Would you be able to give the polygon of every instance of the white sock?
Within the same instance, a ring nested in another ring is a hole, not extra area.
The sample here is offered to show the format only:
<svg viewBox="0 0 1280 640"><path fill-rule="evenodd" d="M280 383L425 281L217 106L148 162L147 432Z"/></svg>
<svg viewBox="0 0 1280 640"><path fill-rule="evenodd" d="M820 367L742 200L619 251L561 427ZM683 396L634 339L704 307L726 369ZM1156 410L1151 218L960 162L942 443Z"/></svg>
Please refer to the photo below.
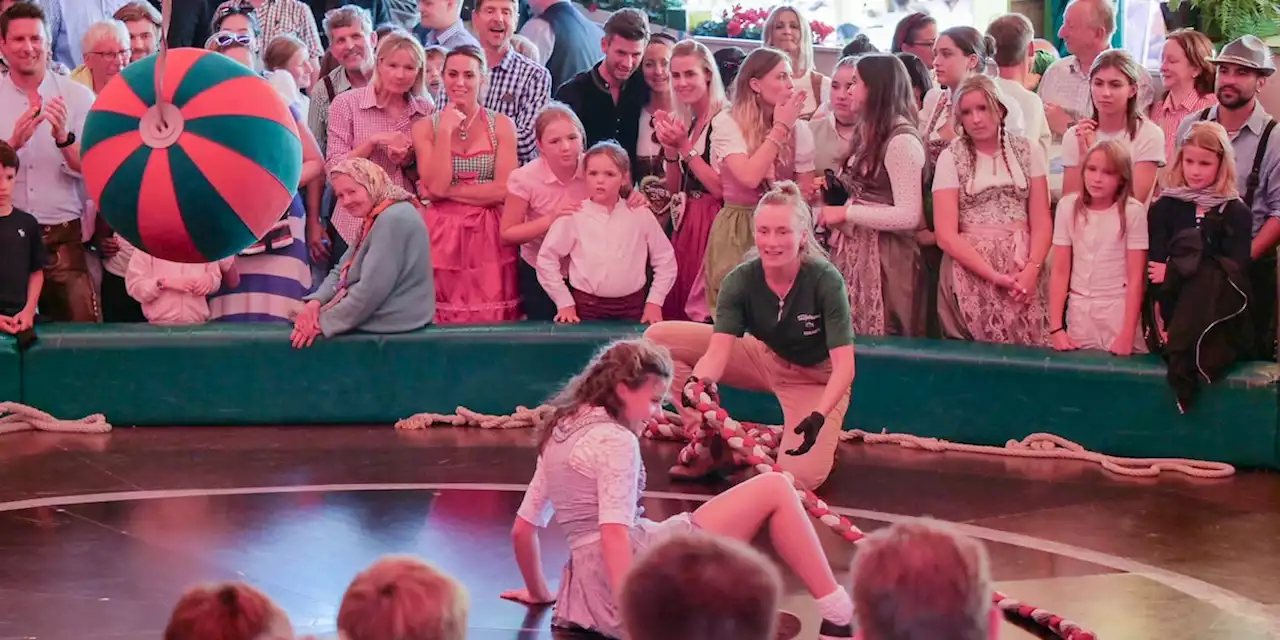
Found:
<svg viewBox="0 0 1280 640"><path fill-rule="evenodd" d="M817 600L818 608L824 620L840 625L851 624L854 609L852 601L844 586L838 586L835 591Z"/></svg>

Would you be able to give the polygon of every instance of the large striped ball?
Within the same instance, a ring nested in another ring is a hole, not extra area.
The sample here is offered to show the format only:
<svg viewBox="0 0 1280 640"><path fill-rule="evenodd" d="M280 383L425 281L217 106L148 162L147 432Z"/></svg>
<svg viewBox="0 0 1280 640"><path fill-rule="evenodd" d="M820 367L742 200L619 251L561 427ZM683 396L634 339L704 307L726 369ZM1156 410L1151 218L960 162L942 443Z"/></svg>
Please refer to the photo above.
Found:
<svg viewBox="0 0 1280 640"><path fill-rule="evenodd" d="M167 260L189 263L211 262L234 255L256 242L282 217L296 194L302 163L301 141L291 111L271 85L254 71L223 55L196 49L170 49L163 69L156 68L159 56L150 56L124 69L100 94L85 121L82 144L83 175L91 198L97 202L100 214L124 238L147 253ZM163 103L157 106L156 75L163 72Z"/></svg>

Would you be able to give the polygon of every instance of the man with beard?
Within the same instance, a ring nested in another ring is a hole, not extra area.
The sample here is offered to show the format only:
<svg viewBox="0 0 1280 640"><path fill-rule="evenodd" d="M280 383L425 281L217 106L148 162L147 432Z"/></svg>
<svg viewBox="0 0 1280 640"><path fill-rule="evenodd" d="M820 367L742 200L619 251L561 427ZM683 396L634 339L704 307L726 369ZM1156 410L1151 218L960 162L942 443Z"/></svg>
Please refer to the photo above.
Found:
<svg viewBox="0 0 1280 640"><path fill-rule="evenodd" d="M649 100L649 89L642 76L635 73L639 68L649 39L649 26L646 14L636 9L626 8L614 12L604 26L605 35L601 44L605 58L588 70L581 72L556 90L555 99L570 106L581 120L585 130L584 146L588 148L601 141L614 139L626 150L634 167L639 133L640 112Z"/></svg>
<svg viewBox="0 0 1280 640"><path fill-rule="evenodd" d="M329 41L329 51L339 66L323 77L312 89L308 118L308 125L322 152L328 154L327 139L330 106L334 98L347 91L368 86L377 63L374 55L377 38L371 14L367 9L353 5L346 5L328 12L324 18L323 29ZM320 215L324 189L322 178L307 188L307 227L306 234L309 253L313 264L326 265L331 256L325 243L326 238L338 238L332 230L326 231ZM341 254L331 257L336 260Z"/></svg>
<svg viewBox="0 0 1280 640"><path fill-rule="evenodd" d="M551 76L547 69L512 49L511 40L518 15L518 0L477 0L472 21L482 45L486 60L490 66L489 88L484 98L484 107L504 114L511 118L517 129L518 159L521 166L537 157L536 138L533 125L538 111L549 101L551 92Z"/></svg>
<svg viewBox="0 0 1280 640"><path fill-rule="evenodd" d="M0 42L11 71L0 80L0 133L18 153L21 161L12 195L12 205L33 215L39 223L49 261L44 274L44 286L38 303L41 316L57 321L100 322L100 308L88 268L81 223L84 207L81 178L80 135L94 96L90 90L66 77L48 71L47 25L43 10L37 5L17 3L0 15Z"/></svg>
<svg viewBox="0 0 1280 640"><path fill-rule="evenodd" d="M1224 47L1218 57L1210 60L1216 67L1216 95L1220 105L1189 116L1180 126L1177 137L1180 142L1185 140L1193 123L1204 119L1219 122L1231 136L1238 173L1237 183L1240 196L1253 213L1253 235L1250 272L1253 297L1250 301L1259 357L1269 360L1276 359L1277 266L1276 249L1280 242L1280 132L1273 132L1276 123L1262 107L1256 97L1277 69L1269 49L1257 36L1246 35Z"/></svg>

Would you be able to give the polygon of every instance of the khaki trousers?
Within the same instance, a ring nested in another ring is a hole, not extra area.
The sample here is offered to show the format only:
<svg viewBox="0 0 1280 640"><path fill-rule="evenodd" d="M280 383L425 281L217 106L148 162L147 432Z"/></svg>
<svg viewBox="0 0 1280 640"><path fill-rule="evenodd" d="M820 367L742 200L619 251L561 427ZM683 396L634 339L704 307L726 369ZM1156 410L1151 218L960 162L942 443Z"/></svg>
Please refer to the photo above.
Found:
<svg viewBox="0 0 1280 640"><path fill-rule="evenodd" d="M814 367L800 367L784 360L753 336L747 335L735 341L720 385L754 391L770 392L776 396L785 416L782 442L778 452L778 461L783 470L791 473L800 484L811 490L818 488L828 477L834 465L840 435L850 399L850 391L846 391L827 417L814 447L802 456L790 456L784 452L798 447L804 439L793 429L818 406L832 372L830 360ZM710 325L690 322L668 321L654 324L644 334L645 338L670 350L676 368L671 390L672 402L680 402L682 388L697 362L707 351L714 329Z"/></svg>

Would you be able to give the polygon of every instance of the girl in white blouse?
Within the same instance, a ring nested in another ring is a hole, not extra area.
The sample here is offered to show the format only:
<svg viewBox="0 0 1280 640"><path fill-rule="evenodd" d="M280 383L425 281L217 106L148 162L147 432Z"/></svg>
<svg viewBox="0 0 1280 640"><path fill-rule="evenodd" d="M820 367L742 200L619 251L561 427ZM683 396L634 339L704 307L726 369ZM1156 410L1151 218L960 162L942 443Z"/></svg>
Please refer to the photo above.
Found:
<svg viewBox="0 0 1280 640"><path fill-rule="evenodd" d="M831 259L847 280L855 335L924 335L927 300L917 295L922 293L920 248L914 233L923 226L923 176L926 159L924 144L917 129L910 81L903 63L891 53L842 58L835 71L837 78L849 75L846 93L853 103L854 119L850 141L837 165L840 187L824 194L827 199L819 217L830 231Z"/></svg>
<svg viewBox="0 0 1280 640"><path fill-rule="evenodd" d="M628 154L613 141L595 144L583 158L587 197L580 209L552 222L537 256L537 277L557 307L556 322L577 323L583 320L625 320L650 324L662 320L662 305L676 278L675 253L661 226L648 207L633 208L623 197L623 189L630 191L630 166ZM645 291L647 265L652 265L654 274L651 286ZM562 266L567 257L569 265L569 287L565 283Z"/></svg>
<svg viewBox="0 0 1280 640"><path fill-rule="evenodd" d="M805 190L806 201L813 195L814 143L810 129L799 118L807 93L805 87L794 85L791 64L786 54L775 49L761 48L750 52L735 78L730 107L713 119L710 133L712 168L720 174L724 203L711 228L706 257L706 284L708 308L714 311L721 282L754 245L753 215L756 206L772 182L792 179Z"/></svg>
<svg viewBox="0 0 1280 640"><path fill-rule="evenodd" d="M941 265L938 292L939 319L944 337L995 343L1043 346L1049 342L1043 291L1042 267L1050 249L1052 226L1045 161L1039 147L1021 136L1009 134L1003 125L1004 112L991 79L984 76L971 76L956 90L953 117L960 126L960 136L939 156L933 186L937 243L945 254Z"/></svg>
<svg viewBox="0 0 1280 640"><path fill-rule="evenodd" d="M698 534L750 541L765 529L784 562L816 601L821 620L820 639L852 638L853 603L845 589L836 581L811 521L786 475L775 473L760 474L715 496L691 513L681 513L658 523L643 517L638 503L645 486L646 473L636 436L643 423L660 410L675 368L668 350L647 340L619 341L604 348L553 402L558 409L541 436L537 466L512 528L512 542L525 587L503 593L501 597L533 605L556 603L552 627L586 630L612 638L626 637L616 598L636 557L671 536ZM553 516L566 538L570 552L556 595L549 589L541 563L538 529L547 527Z"/></svg>
<svg viewBox="0 0 1280 640"><path fill-rule="evenodd" d="M831 91L831 79L817 71L814 64L813 37L811 26L801 10L795 5L783 4L774 7L762 26L762 46L779 50L787 54L791 63L792 75L796 87L806 92L800 115L801 120L809 120L828 102Z"/></svg>
<svg viewBox="0 0 1280 640"><path fill-rule="evenodd" d="M1150 200L1159 167L1165 166L1165 139L1161 128L1143 115L1139 106L1139 91L1142 69L1127 51L1115 49L1100 54L1095 60L1090 72L1091 98L1094 110L1093 119L1082 121L1065 131L1062 143L1063 195L1080 192L1082 183L1081 159L1099 141L1116 139L1125 144L1133 163L1133 196L1143 204Z"/></svg>
<svg viewBox="0 0 1280 640"><path fill-rule="evenodd" d="M1089 349L1108 350L1120 357L1147 350L1141 337L1140 314L1145 289L1148 234L1145 206L1132 197L1133 170L1128 151L1120 141L1109 140L1097 143L1083 158L1083 190L1066 196L1058 204L1054 227L1054 252L1050 291L1050 334L1053 347L1058 350Z"/></svg>

